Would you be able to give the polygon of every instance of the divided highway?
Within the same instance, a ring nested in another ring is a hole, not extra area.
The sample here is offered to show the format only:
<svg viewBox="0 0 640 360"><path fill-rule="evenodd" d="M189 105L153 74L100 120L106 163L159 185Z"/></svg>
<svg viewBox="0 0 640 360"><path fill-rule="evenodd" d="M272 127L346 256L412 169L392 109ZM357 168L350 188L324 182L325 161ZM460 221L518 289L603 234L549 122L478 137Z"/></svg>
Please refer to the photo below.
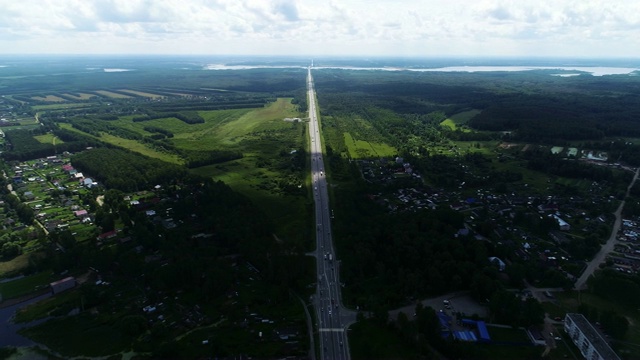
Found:
<svg viewBox="0 0 640 360"><path fill-rule="evenodd" d="M321 359L350 359L347 338L347 326L355 321L355 312L346 309L342 306L341 291L341 284L339 280L339 265L332 242L331 224L332 212L329 205L328 186L322 154L321 136L317 115L314 85L310 67L307 75L309 118L309 133L311 144L311 170L313 193L315 204L316 231L317 245L316 251L317 265L317 292L314 298L314 304L316 309L318 334Z"/></svg>

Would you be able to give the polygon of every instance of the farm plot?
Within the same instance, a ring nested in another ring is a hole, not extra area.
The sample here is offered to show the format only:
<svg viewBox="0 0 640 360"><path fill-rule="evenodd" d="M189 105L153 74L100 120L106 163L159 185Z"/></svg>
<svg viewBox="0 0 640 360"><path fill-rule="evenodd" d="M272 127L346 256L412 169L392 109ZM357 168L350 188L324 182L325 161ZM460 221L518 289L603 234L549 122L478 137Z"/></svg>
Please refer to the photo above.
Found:
<svg viewBox="0 0 640 360"><path fill-rule="evenodd" d="M98 90L94 92L105 97L117 99L125 99L130 98L133 96L128 96L126 95L113 92L105 90Z"/></svg>
<svg viewBox="0 0 640 360"><path fill-rule="evenodd" d="M69 93L64 93L63 95L76 100L88 100L97 95L85 93L77 93L73 94Z"/></svg>
<svg viewBox="0 0 640 360"><path fill-rule="evenodd" d="M62 102L66 101L66 100L60 97L53 95L46 95L46 97L37 96L31 97L31 99L39 101L54 102Z"/></svg>
<svg viewBox="0 0 640 360"><path fill-rule="evenodd" d="M154 99L161 98L165 97L162 95L139 91L127 89L119 89L118 91L126 93L129 93L134 95L141 96Z"/></svg>

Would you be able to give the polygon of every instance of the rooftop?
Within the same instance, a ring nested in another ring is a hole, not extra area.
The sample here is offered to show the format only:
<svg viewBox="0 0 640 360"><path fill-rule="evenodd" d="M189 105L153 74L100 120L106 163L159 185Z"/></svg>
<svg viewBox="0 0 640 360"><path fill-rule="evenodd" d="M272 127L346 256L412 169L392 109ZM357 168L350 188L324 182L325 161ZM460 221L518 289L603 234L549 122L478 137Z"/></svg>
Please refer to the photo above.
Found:
<svg viewBox="0 0 640 360"><path fill-rule="evenodd" d="M598 353L605 359L619 360L620 358L611 348L609 345L596 329L582 314L574 313L569 313L565 315L572 320L581 331L584 335L591 343Z"/></svg>

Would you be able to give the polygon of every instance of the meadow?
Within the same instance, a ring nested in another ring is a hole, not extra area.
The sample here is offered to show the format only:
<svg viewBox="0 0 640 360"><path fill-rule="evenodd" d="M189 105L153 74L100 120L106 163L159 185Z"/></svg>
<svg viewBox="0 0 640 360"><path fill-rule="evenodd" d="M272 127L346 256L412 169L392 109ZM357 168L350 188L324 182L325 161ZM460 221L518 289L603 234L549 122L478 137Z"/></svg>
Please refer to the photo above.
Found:
<svg viewBox="0 0 640 360"><path fill-rule="evenodd" d="M47 286L53 280L52 271L45 271L40 273L28 276L6 283L0 283L0 293L3 299L9 299L25 295Z"/></svg>
<svg viewBox="0 0 640 360"><path fill-rule="evenodd" d="M440 123L441 126L445 126L452 130L461 129L466 132L470 132L470 129L469 129L460 125L466 125L469 121L472 118L481 112L480 110L473 109L475 110L470 110L457 113L449 117Z"/></svg>
<svg viewBox="0 0 640 360"><path fill-rule="evenodd" d="M377 158L390 157L397 154L397 150L394 148L384 143L378 143L354 139L350 133L346 132L344 134L344 143L348 150L349 157L354 159L363 158Z"/></svg>
<svg viewBox="0 0 640 360"><path fill-rule="evenodd" d="M187 160L183 152L201 152L221 150L231 150L243 154L240 159L193 168L191 172L223 181L236 190L248 196L268 214L276 224L276 236L285 240L290 240L304 248L309 240L310 219L299 214L310 214L311 205L307 197L308 179L304 170L307 159L303 158L307 141L305 122L287 122L283 119L303 116L290 98L278 98L261 108L254 108L196 111L205 121L201 123L189 124L174 117L165 117L142 121L133 121L134 115L119 116L116 120L109 120L107 125L146 137L154 135L147 130L159 127L173 136L166 139L176 150L163 149L153 143L122 137L115 133L100 131L99 137L84 132L67 123L57 123L61 128L86 135L107 143L154 158L176 164L185 164ZM49 139L44 135L37 140L42 141Z"/></svg>

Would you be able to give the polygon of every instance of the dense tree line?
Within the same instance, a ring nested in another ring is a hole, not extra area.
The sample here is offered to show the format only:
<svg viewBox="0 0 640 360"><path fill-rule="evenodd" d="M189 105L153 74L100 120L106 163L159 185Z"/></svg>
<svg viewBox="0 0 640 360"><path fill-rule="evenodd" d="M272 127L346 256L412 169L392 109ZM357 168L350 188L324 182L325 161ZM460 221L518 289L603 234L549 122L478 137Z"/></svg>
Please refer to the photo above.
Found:
<svg viewBox="0 0 640 360"><path fill-rule="evenodd" d="M619 273L611 269L606 269L597 272L594 276L590 278L588 282L590 291L603 298L618 304L632 307L637 305L640 300L640 277L636 276L630 276Z"/></svg>
<svg viewBox="0 0 640 360"><path fill-rule="evenodd" d="M603 166L596 166L578 161L579 160L566 159L548 152L539 152L535 154L532 152L525 155L528 158L527 167L533 170L568 178L582 178L591 179L597 181L618 181L618 176L611 168ZM631 174L625 174L624 177L630 179Z"/></svg>
<svg viewBox="0 0 640 360"><path fill-rule="evenodd" d="M95 177L98 181L103 183L107 188L125 191L133 191L150 188L157 184L170 183L183 177L185 169L181 167L158 160L147 158L139 154L121 149L96 148L76 154L71 159L72 164L79 169Z"/></svg>
<svg viewBox="0 0 640 360"><path fill-rule="evenodd" d="M8 143L6 150L2 154L3 159L8 161L15 160L22 161L46 157L58 154L65 151L74 152L86 149L86 147L99 145L100 143L89 137L66 130L62 129L56 129L53 133L65 142L54 145L50 143L41 143L34 138L33 135L39 135L42 131L14 130L6 132L6 136Z"/></svg>
<svg viewBox="0 0 640 360"><path fill-rule="evenodd" d="M598 326L614 339L623 340L625 337L629 328L629 321L626 316L621 315L610 309L602 309L582 303L578 307L578 313L583 314L593 324L600 324Z"/></svg>
<svg viewBox="0 0 640 360"><path fill-rule="evenodd" d="M153 133L158 133L163 135L167 137L168 138L173 138L174 136L174 134L170 131L160 127L154 126L145 126L143 129L148 132Z"/></svg>
<svg viewBox="0 0 640 360"><path fill-rule="evenodd" d="M156 119L173 117L178 119L188 124L204 123L206 121L195 111L184 111L182 112L158 113L152 113L142 116L137 116L132 119L135 122L147 121Z"/></svg>
<svg viewBox="0 0 640 360"><path fill-rule="evenodd" d="M483 242L471 241L453 237L462 226L462 215L449 210L425 210L414 213L392 214L377 213L363 208L372 205L356 199L350 198L352 210L358 212L349 216L349 226L339 226L340 247L345 253L345 260L342 271L344 281L349 284L348 291L353 293L355 304L371 307L378 305L390 306L400 304L409 297L423 297L451 291L469 288L474 274L488 265L488 250ZM348 194L340 194L345 201Z"/></svg>
<svg viewBox="0 0 640 360"><path fill-rule="evenodd" d="M186 159L186 166L189 168L193 168L225 162L243 158L243 154L239 151L225 150L211 150L207 151L185 150L180 150L180 154Z"/></svg>

